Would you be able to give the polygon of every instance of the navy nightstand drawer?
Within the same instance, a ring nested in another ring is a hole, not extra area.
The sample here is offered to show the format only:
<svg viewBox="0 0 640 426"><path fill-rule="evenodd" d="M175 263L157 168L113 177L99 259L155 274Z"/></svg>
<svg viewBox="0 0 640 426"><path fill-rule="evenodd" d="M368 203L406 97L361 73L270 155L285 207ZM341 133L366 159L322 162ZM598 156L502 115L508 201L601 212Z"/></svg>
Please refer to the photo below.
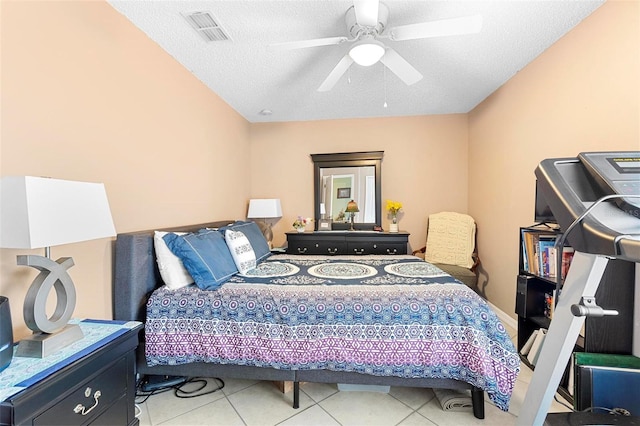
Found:
<svg viewBox="0 0 640 426"><path fill-rule="evenodd" d="M126 395L127 387L127 366L125 357L108 366L96 376L77 386L59 402L39 416L35 418L33 424L45 426L82 424L91 420L103 413L117 401Z"/></svg>

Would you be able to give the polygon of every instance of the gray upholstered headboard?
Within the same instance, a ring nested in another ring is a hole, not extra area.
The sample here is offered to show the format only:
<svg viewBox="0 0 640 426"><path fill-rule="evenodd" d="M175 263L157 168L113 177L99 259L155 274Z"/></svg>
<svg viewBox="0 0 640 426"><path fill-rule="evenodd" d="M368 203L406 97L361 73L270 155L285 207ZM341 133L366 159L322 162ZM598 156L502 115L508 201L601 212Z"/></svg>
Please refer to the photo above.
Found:
<svg viewBox="0 0 640 426"><path fill-rule="evenodd" d="M207 223L141 231L118 234L115 244L113 296L113 314L115 320L135 320L145 322L145 305L149 294L156 288L163 285L156 261L153 238L155 230L189 232L205 228L221 227L234 222L234 219Z"/></svg>

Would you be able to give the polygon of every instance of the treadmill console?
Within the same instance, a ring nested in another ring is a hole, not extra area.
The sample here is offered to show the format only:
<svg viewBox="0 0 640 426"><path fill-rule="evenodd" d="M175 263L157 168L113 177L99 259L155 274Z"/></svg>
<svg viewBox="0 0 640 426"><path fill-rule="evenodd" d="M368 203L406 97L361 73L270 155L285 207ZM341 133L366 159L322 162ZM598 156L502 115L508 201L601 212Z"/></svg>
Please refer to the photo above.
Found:
<svg viewBox="0 0 640 426"><path fill-rule="evenodd" d="M596 152L580 153L577 157L548 159L543 160L536 169L537 189L550 209L561 229L567 230L575 222L580 224L567 234L567 240L574 249L583 253L600 254L632 262L640 262L640 199L636 196L640 194L640 151L627 151L623 152ZM621 195L604 202L599 202L604 196Z"/></svg>
<svg viewBox="0 0 640 426"><path fill-rule="evenodd" d="M578 157L603 192L608 195L613 194L640 196L640 151L634 151L632 152L602 152L580 153ZM616 204L627 213L637 218L640 218L640 198L635 197L633 198L620 198L615 200Z"/></svg>

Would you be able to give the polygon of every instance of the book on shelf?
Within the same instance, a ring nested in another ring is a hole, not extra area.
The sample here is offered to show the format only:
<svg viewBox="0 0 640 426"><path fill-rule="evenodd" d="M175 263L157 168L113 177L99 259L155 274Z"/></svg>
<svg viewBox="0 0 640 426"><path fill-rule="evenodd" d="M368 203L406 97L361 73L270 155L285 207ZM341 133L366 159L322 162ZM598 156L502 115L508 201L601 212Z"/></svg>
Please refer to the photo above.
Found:
<svg viewBox="0 0 640 426"><path fill-rule="evenodd" d="M537 335L539 331L540 330L536 329L531 334L520 350L520 354L524 356L528 355Z"/></svg>
<svg viewBox="0 0 640 426"><path fill-rule="evenodd" d="M538 275L545 277L550 277L549 258L550 250L554 247L556 239L556 235L552 236L540 235L538 242L537 251L536 257L538 262Z"/></svg>
<svg viewBox="0 0 640 426"><path fill-rule="evenodd" d="M539 328L532 345L527 355L527 359L531 365L535 366L536 364L542 347L547 333L547 330L543 328Z"/></svg>
<svg viewBox="0 0 640 426"><path fill-rule="evenodd" d="M574 254L574 249L569 246L563 247L562 260L562 279L565 279ZM549 261L549 278L555 278L557 274L557 251L554 246L553 248L549 249L549 253L548 257Z"/></svg>
<svg viewBox="0 0 640 426"><path fill-rule="evenodd" d="M555 246L556 241L560 234L528 229L524 228L521 232L522 236L522 267L525 272L546 278L554 279L557 274L557 254ZM562 279L564 279L569 268L574 251L572 247L564 246L562 254Z"/></svg>
<svg viewBox="0 0 640 426"><path fill-rule="evenodd" d="M562 277L560 278L564 279L566 276L568 272L574 253L574 249L571 247L566 246L563 248L562 259Z"/></svg>
<svg viewBox="0 0 640 426"><path fill-rule="evenodd" d="M550 292L547 292L544 294L545 300L544 314L548 319L552 319L554 313L556 301L556 291L555 289Z"/></svg>
<svg viewBox="0 0 640 426"><path fill-rule="evenodd" d="M537 275L538 271L538 263L536 260L536 248L538 240L539 232L532 232L528 230L522 230L523 252L523 259L525 259L523 262L525 266L525 271Z"/></svg>
<svg viewBox="0 0 640 426"><path fill-rule="evenodd" d="M569 394L569 395L574 396L575 382L575 366L574 368L575 360L575 355L573 352L570 359L568 378L567 383L567 390Z"/></svg>
<svg viewBox="0 0 640 426"><path fill-rule="evenodd" d="M523 229L522 232L523 267L525 271L535 275L544 275L544 271L546 263L546 258L548 253L544 254L546 247L553 246L555 243L556 234L542 232L535 230Z"/></svg>
<svg viewBox="0 0 640 426"><path fill-rule="evenodd" d="M555 278L557 269L557 257L556 255L557 251L555 247L555 246L548 248L548 263L549 277L551 278Z"/></svg>

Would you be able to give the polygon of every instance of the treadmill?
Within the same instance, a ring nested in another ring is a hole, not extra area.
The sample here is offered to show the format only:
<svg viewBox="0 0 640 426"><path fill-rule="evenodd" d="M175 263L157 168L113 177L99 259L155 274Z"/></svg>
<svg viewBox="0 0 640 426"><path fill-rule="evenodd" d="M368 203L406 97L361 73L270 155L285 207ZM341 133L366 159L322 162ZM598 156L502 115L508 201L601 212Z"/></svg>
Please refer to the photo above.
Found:
<svg viewBox="0 0 640 426"><path fill-rule="evenodd" d="M561 379L586 316L598 317L618 314L596 305L595 294L609 259L620 259L640 264L640 151L619 152L582 152L575 158L546 159L541 162L535 171L539 194L547 202L563 233L556 243L557 253L562 253L561 249L568 238L575 251L572 262L562 287L558 286L557 305L517 422L520 426L543 425L552 400ZM559 270L555 277L562 276ZM557 262L559 269L562 262ZM590 424L578 422L574 424Z"/></svg>

